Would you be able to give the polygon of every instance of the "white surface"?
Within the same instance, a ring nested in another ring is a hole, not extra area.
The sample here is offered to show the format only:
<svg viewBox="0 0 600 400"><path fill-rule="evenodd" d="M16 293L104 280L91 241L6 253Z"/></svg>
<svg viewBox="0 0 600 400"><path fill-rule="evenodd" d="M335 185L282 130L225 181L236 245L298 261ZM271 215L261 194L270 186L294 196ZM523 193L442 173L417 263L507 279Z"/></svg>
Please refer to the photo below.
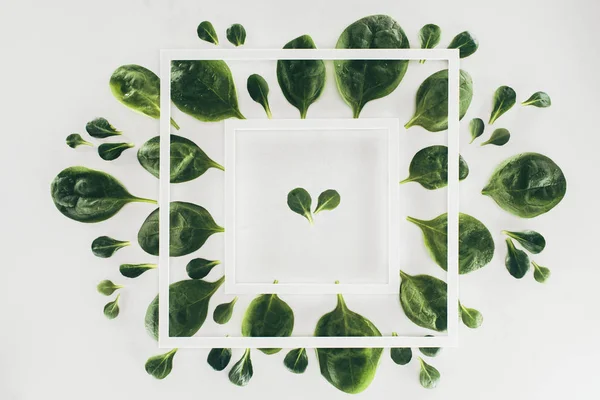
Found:
<svg viewBox="0 0 600 400"><path fill-rule="evenodd" d="M475 81L474 103L461 124L461 153L471 168L470 177L461 184L461 210L480 218L490 229L498 247L491 266L461 278L461 301L484 312L485 324L475 332L461 326L460 348L446 349L432 362L443 374L439 387L431 392L419 387L417 362L399 368L385 352L374 383L357 398L481 399L596 399L600 394L595 378L600 352L596 345L600 323L597 293L600 271L594 258L597 234L597 149L600 144L594 118L599 108L597 68L600 60L596 51L600 5L594 0L557 1L509 0L502 2L424 0L410 3L379 0L351 2L304 1L301 8L282 1L263 1L264 6L242 2L211 2L117 1L89 2L58 0L53 2L8 0L0 4L0 34L3 50L1 105L3 119L2 198L3 289L0 295L4 320L0 334L0 399L30 400L45 398L128 399L132 398L205 397L261 399L348 398L320 377L314 354L309 354L309 368L303 376L292 375L281 366L284 353L268 356L253 352L254 378L245 389L230 384L225 373L212 372L205 361L207 351L178 351L173 372L164 382L148 378L142 366L147 356L158 353L155 342L142 329L145 309L157 291L155 274L124 282L129 290L121 295L122 315L109 323L101 313L107 299L94 292L99 279L121 280L117 264L147 260L139 247L123 249L108 261L93 257L88 246L100 234L135 240L138 228L153 206L132 204L120 216L100 225L82 225L62 217L49 199L49 183L61 168L81 163L113 173L135 194L151 198L158 193L158 181L137 165L134 149L112 164L102 161L91 149L69 150L62 141L67 134L80 131L89 118L108 115L138 145L158 133L158 122L136 114L114 101L106 84L111 73L121 63L140 63L158 72L157 50L164 48L210 47L196 39L195 30L199 20L211 19L226 47L224 32L229 23L242 22L248 31L247 47L275 49L300 34L311 33L319 47L333 47L341 31L354 20L380 11L396 17L415 47L419 27L434 21L443 28L442 46L455 34L469 28L481 42L478 52L462 62ZM478 194L496 165L506 157L524 151L539 151L553 158L565 171L569 187L564 201L549 214L523 221L500 210L491 200ZM554 106L547 110L515 107L496 124L511 129L512 140L503 148L468 145L468 119L478 116L488 119L492 92L503 83L516 88L520 100L539 89L551 94ZM500 229L538 229L549 240L547 249L535 259L554 273L546 285L537 284L530 276L516 282L503 267L504 250ZM432 211L415 217L429 218L445 207L443 190L433 195L414 184L401 189L416 202L431 202ZM410 101L426 73L411 65L394 101ZM330 82L322 99L309 110L309 117L331 117L321 113L321 105L337 95ZM202 182L191 184L198 190L220 178L219 171L208 171ZM210 154L223 150L210 146L210 132L196 140ZM407 132L437 144L438 138L416 127ZM281 109L281 117L297 117L295 108ZM362 111L366 118L378 105L373 101ZM363 305L348 296L347 301L359 313ZM400 109L402 122L411 115L413 108ZM221 213L218 203L210 203L210 212ZM415 247L421 243L415 227ZM217 251L209 242L206 253ZM428 264L430 274L440 270ZM315 318L323 308L315 306ZM243 107L253 107L250 99Z"/></svg>

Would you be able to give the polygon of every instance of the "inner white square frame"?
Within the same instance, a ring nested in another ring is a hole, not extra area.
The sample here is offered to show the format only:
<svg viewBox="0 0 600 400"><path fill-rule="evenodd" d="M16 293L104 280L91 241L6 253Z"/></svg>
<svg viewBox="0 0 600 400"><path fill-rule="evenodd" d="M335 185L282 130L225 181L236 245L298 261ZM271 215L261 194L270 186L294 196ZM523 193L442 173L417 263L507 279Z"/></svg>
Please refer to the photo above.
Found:
<svg viewBox="0 0 600 400"><path fill-rule="evenodd" d="M281 49L250 50L242 49L216 50L160 50L160 105L161 109L160 124L160 139L159 220L159 268L159 329L158 342L159 348L364 348L399 347L458 347L458 326L459 322L458 305L458 225L459 195L458 191L459 131L459 51L455 49ZM428 337L420 336L328 337L303 336L277 337L169 337L169 290L170 280L169 263L169 252L170 156L171 113L170 86L171 62L175 60L273 61L282 60L426 60L446 61L448 65L448 197L447 201L448 225L447 305L447 334Z"/></svg>

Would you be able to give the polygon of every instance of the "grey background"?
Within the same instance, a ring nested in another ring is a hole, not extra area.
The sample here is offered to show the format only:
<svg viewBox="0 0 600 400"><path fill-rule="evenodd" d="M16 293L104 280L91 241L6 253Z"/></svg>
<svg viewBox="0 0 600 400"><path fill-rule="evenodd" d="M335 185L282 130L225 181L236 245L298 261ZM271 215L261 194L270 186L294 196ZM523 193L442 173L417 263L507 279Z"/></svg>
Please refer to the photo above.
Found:
<svg viewBox="0 0 600 400"><path fill-rule="evenodd" d="M67 150L62 138L81 129L90 116L107 115L138 144L157 133L157 121L135 115L112 98L106 84L111 72L122 63L138 63L157 71L159 48L202 48L194 30L201 20L212 20L227 47L223 30L233 22L242 22L248 31L247 48L277 48L298 35L310 33L320 48L332 47L346 25L368 14L385 13L397 19L416 47L416 33L423 24L433 22L443 27L442 46L465 28L475 33L482 44L478 52L462 63L475 80L474 102L462 126L462 153L471 166L471 177L461 185L461 209L483 220L496 238L497 251L490 267L461 278L461 300L485 313L485 324L475 332L462 327L460 348L446 350L432 362L443 374L439 388L430 392L418 386L416 362L399 368L384 354L377 376L362 398L502 399L512 398L596 398L600 392L596 385L599 322L597 289L600 272L595 259L597 211L596 190L598 136L595 117L599 109L597 72L600 60L597 49L599 4L594 0L563 1L507 0L503 2L463 1L391 2L387 1L221 2L183 1L6 1L0 5L0 42L3 50L0 95L3 125L1 246L3 253L1 303L3 318L0 330L0 399L78 398L113 399L217 396L263 398L347 398L321 378L312 353L307 374L295 377L280 366L283 356L253 355L255 375L248 388L238 388L228 383L226 374L211 372L205 361L206 351L179 351L172 375L162 383L147 376L142 366L147 356L157 353L154 342L143 331L141 318L156 289L156 281L149 275L122 298L122 316L109 323L100 312L107 300L95 292L94 286L101 278L118 278L115 266L127 260L142 260L143 254L137 247L108 261L93 258L87 248L99 229L71 222L56 212L48 194L49 183L60 169L80 162L116 174L135 195L153 198L156 179L138 168L132 155L109 165L88 152ZM501 211L491 200L478 194L498 161L522 151L537 151L549 155L563 168L569 183L567 198L550 213L532 220L520 220ZM521 100L536 90L546 90L553 98L552 109L517 108L497 122L513 131L511 142L502 148L466 146L468 118L488 116L492 91L503 83L515 87ZM532 228L545 233L549 247L535 259L554 273L547 285L539 285L529 276L517 282L503 269L504 246L499 230ZM133 238L152 205L130 206L126 219L116 218L103 224L102 234ZM136 175L123 174L126 165L140 172Z"/></svg>

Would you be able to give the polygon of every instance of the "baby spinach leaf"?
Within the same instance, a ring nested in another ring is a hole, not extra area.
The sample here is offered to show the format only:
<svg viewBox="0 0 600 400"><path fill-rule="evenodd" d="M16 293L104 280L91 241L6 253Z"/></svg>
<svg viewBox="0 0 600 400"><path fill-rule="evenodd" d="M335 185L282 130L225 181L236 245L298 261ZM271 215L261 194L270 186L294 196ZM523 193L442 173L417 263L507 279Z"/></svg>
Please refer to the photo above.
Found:
<svg viewBox="0 0 600 400"><path fill-rule="evenodd" d="M98 153L101 158L106 161L111 161L116 159L126 150L135 146L133 143L103 143L98 148Z"/></svg>
<svg viewBox="0 0 600 400"><path fill-rule="evenodd" d="M80 166L75 166L64 169L54 179L51 185L51 195L55 205L60 212L67 217L76 221L90 223L103 221L115 215L125 204L133 202L143 202L156 204L155 200L146 199L133 196L126 189L117 179L106 173Z"/></svg>
<svg viewBox="0 0 600 400"><path fill-rule="evenodd" d="M176 282L170 285L169 290L169 336L174 337L189 337L194 335L202 326L205 321L207 315L210 299L223 283L225 278L221 277L220 279L214 282L208 282L201 280L185 280ZM146 330L154 339L158 340L158 332L159 326L158 317L159 297L157 295L150 304L146 312L145 321Z"/></svg>
<svg viewBox="0 0 600 400"><path fill-rule="evenodd" d="M332 210L336 208L340 204L341 198L338 192L332 189L327 189L329 190L324 191L319 195L318 199L318 203L314 211L315 216L319 212L325 210Z"/></svg>
<svg viewBox="0 0 600 400"><path fill-rule="evenodd" d="M170 241L169 245L171 257L177 257L186 255L192 253L201 248L208 238L216 233L224 232L224 229L216 224L209 212L204 208L196 204L184 202L171 202L169 215L170 221ZM151 255L159 255L159 209L155 209L145 220L138 233L138 242L144 251Z"/></svg>
<svg viewBox="0 0 600 400"><path fill-rule="evenodd" d="M510 132L506 129L504 128L500 128L495 130L494 131L488 140L480 144L483 146L490 144L498 146L502 146L507 143L510 139Z"/></svg>
<svg viewBox="0 0 600 400"><path fill-rule="evenodd" d="M105 305L103 310L104 314L108 319L112 319L116 318L119 314L120 311L118 303L120 296L118 293L114 301L110 302Z"/></svg>
<svg viewBox="0 0 600 400"><path fill-rule="evenodd" d="M524 251L517 249L511 239L507 237L506 241L507 247L507 254L505 260L505 265L510 274L514 277L518 279L523 278L529 269L529 263L530 263L528 255Z"/></svg>
<svg viewBox="0 0 600 400"><path fill-rule="evenodd" d="M506 112L513 107L516 102L516 93L511 87L505 86L500 86L495 92L493 102L493 109L490 117L489 124L493 124L498 118Z"/></svg>
<svg viewBox="0 0 600 400"><path fill-rule="evenodd" d="M291 336L294 324L294 315L293 311L286 302L282 300L275 294L264 294L258 296L251 302L246 311L242 323L242 335L248 337L284 337ZM260 350L266 354L274 354L280 351L282 348L261 348Z"/></svg>
<svg viewBox="0 0 600 400"><path fill-rule="evenodd" d="M382 348L317 348L316 353L322 376L336 388L346 393L355 394L364 391L374 379L383 350ZM347 306L342 295L338 294L336 308L320 318L315 329L314 336L334 337L339 336L381 336L380 332L372 322L361 315L350 310Z"/></svg>
<svg viewBox="0 0 600 400"><path fill-rule="evenodd" d="M528 251L533 254L537 254L544 250L546 243L545 238L539 233L535 231L529 230L524 231L520 232L506 231L504 229L503 233L512 238L516 240Z"/></svg>
<svg viewBox="0 0 600 400"><path fill-rule="evenodd" d="M86 125L86 130L89 135L95 138L101 139L113 136L121 135L123 133L117 130L107 119L100 117L90 121Z"/></svg>
<svg viewBox="0 0 600 400"><path fill-rule="evenodd" d="M439 145L433 145L420 150L414 155L409 167L409 177L400 182L400 184L411 182L417 182L426 189L433 190L447 186L448 176L448 150L447 146ZM465 180L469 173L469 169L465 160L459 154L459 180Z"/></svg>
<svg viewBox="0 0 600 400"><path fill-rule="evenodd" d="M214 161L199 147L195 143L188 139L177 135L170 135L170 183L180 183L190 181L201 176L210 168L215 168L224 171L224 167ZM159 179L160 161L160 137L157 136L147 141L138 151L137 157L141 166L155 177Z"/></svg>
<svg viewBox="0 0 600 400"><path fill-rule="evenodd" d="M400 271L401 280L399 296L401 305L405 314L412 322L421 327L434 330L440 332L446 331L447 327L447 284L441 280L428 275L418 275L412 276Z"/></svg>
<svg viewBox="0 0 600 400"><path fill-rule="evenodd" d="M470 121L469 126L470 133L471 135L471 139L470 143L471 143L477 138L482 135L484 131L485 125L482 119L480 118L475 118Z"/></svg>
<svg viewBox="0 0 600 400"><path fill-rule="evenodd" d="M493 173L487 185L483 189L481 193L490 197L503 209L522 218L532 218L547 212L560 203L566 193L567 185L566 179L560 167L549 158L539 153L522 153L509 158L500 164Z"/></svg>
<svg viewBox="0 0 600 400"><path fill-rule="evenodd" d="M102 294L106 296L110 296L111 295L117 290L121 288L123 288L123 286L114 284L112 281L108 280L102 280L97 286L97 291Z"/></svg>
<svg viewBox="0 0 600 400"><path fill-rule="evenodd" d="M216 323L221 324L226 324L231 319L233 312L234 307L238 299L237 295L231 302L227 303L219 304L215 309L213 313L213 319Z"/></svg>
<svg viewBox="0 0 600 400"><path fill-rule="evenodd" d="M291 372L296 374L300 374L304 373L307 368L308 364L308 357L305 348L298 348L290 351L285 357L283 362L286 368Z"/></svg>
<svg viewBox="0 0 600 400"><path fill-rule="evenodd" d="M416 110L414 116L404 125L407 129L413 126L420 126L431 132L445 131L448 127L448 70L446 69L437 72L428 77L420 86L416 95ZM460 70L459 97L459 116L461 120L466 113L470 105L473 94L473 84L471 76L465 70Z"/></svg>
<svg viewBox="0 0 600 400"><path fill-rule="evenodd" d="M172 62L171 81L171 99L179 110L203 122L213 122L235 117L236 118L245 119L239 109L235 85L232 74L227 64L221 60L183 60Z"/></svg>
<svg viewBox="0 0 600 400"><path fill-rule="evenodd" d="M310 105L316 101L320 96L325 86L326 74L325 64L323 60L277 60L277 79L280 87L285 97L289 103L299 110L302 119L306 118L307 111ZM316 46L312 38L308 35L303 35L287 43L283 48L286 49L316 49Z"/></svg>
<svg viewBox="0 0 600 400"><path fill-rule="evenodd" d="M420 45L422 49L431 49L436 47L439 43L441 39L441 29L438 25L432 24L426 24L420 29L419 33L419 37ZM425 63L425 60L420 60L421 65Z"/></svg>
<svg viewBox="0 0 600 400"><path fill-rule="evenodd" d="M272 116L268 100L269 88L268 84L265 79L261 76L257 74L253 74L248 77L247 82L247 90L249 94L252 99L263 107L265 111L268 118L271 120Z"/></svg>
<svg viewBox="0 0 600 400"><path fill-rule="evenodd" d="M207 362L213 369L217 371L221 371L225 369L228 365L231 359L232 353L231 348L213 348L209 353L207 358Z"/></svg>
<svg viewBox="0 0 600 400"><path fill-rule="evenodd" d="M220 261L216 260L208 260L201 258L195 258L188 262L186 266L186 271L188 275L191 279L202 279L207 276L210 272L215 266L220 264Z"/></svg>
<svg viewBox="0 0 600 400"><path fill-rule="evenodd" d="M551 99L548 94L544 92L538 91L531 95L530 98L523 102L522 105L526 106L531 105L540 108L546 108L551 106Z"/></svg>
<svg viewBox="0 0 600 400"><path fill-rule="evenodd" d="M93 241L91 245L91 249L93 254L98 257L103 258L108 258L112 256L116 251L122 248L130 245L130 241L121 241L111 238L107 236L100 236Z"/></svg>
<svg viewBox="0 0 600 400"><path fill-rule="evenodd" d="M531 261L532 264L534 268L534 278L537 282L541 283L545 283L548 278L550 277L551 273L549 269L545 267L541 266L534 261Z"/></svg>
<svg viewBox="0 0 600 400"><path fill-rule="evenodd" d="M136 111L155 119L160 119L160 80L158 76L151 71L141 66L132 64L121 66L114 71L110 79L109 83L112 94L119 102ZM93 131L97 131L99 135L106 134L104 135L113 136L107 132L114 132L114 128L109 123L106 127L106 123L97 123L94 127ZM171 125L177 129L180 128L171 117ZM88 133L93 136L88 127L87 125ZM91 122L98 121L98 119Z"/></svg>
<svg viewBox="0 0 600 400"><path fill-rule="evenodd" d="M393 92L402 80L408 67L409 61L405 60L335 60L334 65L337 88L345 102L352 108L354 118L358 118L365 104L370 101L384 97ZM351 24L343 31L336 44L337 49L380 49L389 48L394 49L403 48L408 49L410 45L406 35L398 23L388 15L373 15L362 18Z"/></svg>
<svg viewBox="0 0 600 400"><path fill-rule="evenodd" d="M483 322L483 317L481 313L476 309L464 307L459 301L459 311L460 317L462 321L468 328L475 329L480 327Z"/></svg>
<svg viewBox="0 0 600 400"><path fill-rule="evenodd" d="M200 39L207 42L217 45L219 43L217 34L211 22L207 21L203 21L198 25L197 30L197 34Z"/></svg>
<svg viewBox="0 0 600 400"><path fill-rule="evenodd" d="M250 354L250 349L246 349L242 357L232 368L229 373L229 378L230 382L238 386L246 386L249 382L253 375L253 369Z"/></svg>
<svg viewBox="0 0 600 400"><path fill-rule="evenodd" d="M435 357L440 353L441 349L440 347L420 347L419 349L422 354L429 357ZM426 335L426 337L432 337L432 335Z"/></svg>
<svg viewBox="0 0 600 400"><path fill-rule="evenodd" d="M228 41L237 47L244 44L246 39L246 31L243 25L236 23L227 29L226 34Z"/></svg>
<svg viewBox="0 0 600 400"><path fill-rule="evenodd" d="M411 361L412 357L412 351L410 347L406 348L390 348L390 355L392 360L398 365L406 365ZM397 332L393 332L391 336L398 336Z"/></svg>
<svg viewBox="0 0 600 400"><path fill-rule="evenodd" d="M465 31L460 33L453 38L451 42L448 46L448 49L459 49L460 58L465 58L471 55L477 51L479 43L475 37L468 31Z"/></svg>
<svg viewBox="0 0 600 400"><path fill-rule="evenodd" d="M145 368L146 372L151 375L157 379L164 379L171 373L173 365L173 360L176 353L178 349L176 348L166 353L151 357L146 361Z"/></svg>
<svg viewBox="0 0 600 400"><path fill-rule="evenodd" d="M485 266L492 260L495 247L491 234L484 224L472 216L463 213L459 213L459 274L466 274L472 272ZM422 231L425 244L431 257L442 269L447 270L447 213L445 213L429 221L420 220L407 216L407 220L417 225Z"/></svg>
<svg viewBox="0 0 600 400"><path fill-rule="evenodd" d="M138 277L147 271L153 269L157 268L157 264L121 264L120 267L120 273L125 277L130 278L134 278Z"/></svg>
<svg viewBox="0 0 600 400"><path fill-rule="evenodd" d="M287 200L287 204L292 211L303 216L313 225L313 221L311 211L311 206L312 202L310 194L306 190L302 188L296 188L289 192Z"/></svg>
<svg viewBox="0 0 600 400"><path fill-rule="evenodd" d="M423 359L419 357L420 364L420 368L419 379L421 386L427 389L432 389L436 387L439 382L441 376L438 370L432 366L426 363Z"/></svg>
<svg viewBox="0 0 600 400"><path fill-rule="evenodd" d="M69 147L74 148L76 148L81 145L94 146L93 144L84 140L81 136L81 135L74 133L75 134L71 134L66 137L66 143Z"/></svg>

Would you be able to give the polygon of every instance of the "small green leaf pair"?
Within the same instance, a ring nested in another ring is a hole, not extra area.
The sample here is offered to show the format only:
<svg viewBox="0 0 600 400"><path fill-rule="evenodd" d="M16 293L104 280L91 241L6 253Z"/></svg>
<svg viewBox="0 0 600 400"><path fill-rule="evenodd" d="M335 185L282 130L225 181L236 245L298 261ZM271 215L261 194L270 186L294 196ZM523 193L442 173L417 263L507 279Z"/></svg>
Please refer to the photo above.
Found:
<svg viewBox="0 0 600 400"><path fill-rule="evenodd" d="M326 210L333 210L340 204L341 198L339 194L336 190L330 189L326 190L319 195L318 199L318 203L313 213L311 211L312 203L312 199L309 193L303 188L296 188L288 193L287 203L290 209L296 213L303 216L313 225L313 214L315 215L321 211Z"/></svg>
<svg viewBox="0 0 600 400"><path fill-rule="evenodd" d="M431 389L436 387L439 381L441 376L438 370L424 361L421 357L418 357L420 364L419 382L425 388ZM412 359L412 348L390 348L390 355L393 361L398 365L407 365ZM438 347L425 347L419 349L421 353L429 357L436 357L442 349ZM392 332L392 336L398 336L396 332ZM429 337L432 335L426 335Z"/></svg>
<svg viewBox="0 0 600 400"><path fill-rule="evenodd" d="M86 124L86 130L90 136L99 139L103 139L108 137L121 135L123 133L115 128L104 118L100 117L91 121ZM111 161L119 157L126 149L134 147L134 143L105 143L98 146L98 153L101 158L107 161ZM81 145L93 146L93 144L84 140L79 134L72 134L67 137L66 142L69 147L75 148Z"/></svg>
<svg viewBox="0 0 600 400"><path fill-rule="evenodd" d="M219 44L218 36L211 22L207 21L203 21L198 25L197 30L197 34L200 39L207 42L217 45ZM240 24L234 24L226 30L226 34L228 41L237 47L245 43L246 36L246 32L244 27Z"/></svg>
<svg viewBox="0 0 600 400"><path fill-rule="evenodd" d="M114 284L111 280L102 280L97 286L97 291L102 294L106 296L110 296L116 291L124 287L123 286ZM109 319L115 319L119 314L119 302L120 294L117 294L116 299L106 304L103 311L105 316Z"/></svg>
<svg viewBox="0 0 600 400"><path fill-rule="evenodd" d="M490 144L498 146L502 146L508 142L510 138L510 132L504 128L500 128L495 130L487 141L481 143L481 147L482 146ZM475 118L470 121L469 129L471 136L471 143L480 136L484 133L485 125L482 119L478 118Z"/></svg>
<svg viewBox="0 0 600 400"><path fill-rule="evenodd" d="M238 386L247 386L253 375L253 368L250 354L252 349L247 348L241 358L233 366L228 375L230 382ZM232 352L230 348L214 348L208 353L207 362L215 371L222 371L228 366L232 356Z"/></svg>
<svg viewBox="0 0 600 400"><path fill-rule="evenodd" d="M516 240L522 247L532 254L537 254L544 250L546 244L545 239L540 233L530 230L520 232L504 231L502 232L508 236L506 240L507 248L507 254L505 260L505 265L510 274L515 278L520 279L526 275L530 267L530 262L528 255L522 250L516 248L512 239ZM538 265L535 261L531 261L534 268L534 279L540 283L544 283L550 276L550 271L548 268Z"/></svg>

